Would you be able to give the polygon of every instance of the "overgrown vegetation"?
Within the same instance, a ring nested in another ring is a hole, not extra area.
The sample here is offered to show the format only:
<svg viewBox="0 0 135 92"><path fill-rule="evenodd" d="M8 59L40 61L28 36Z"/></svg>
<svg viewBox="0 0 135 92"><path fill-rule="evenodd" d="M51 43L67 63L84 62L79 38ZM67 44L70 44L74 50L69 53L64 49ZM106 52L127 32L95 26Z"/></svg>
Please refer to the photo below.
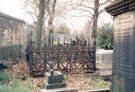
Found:
<svg viewBox="0 0 135 92"><path fill-rule="evenodd" d="M16 80L12 85L10 88L9 86L5 84L6 85L1 85L0 88L0 92L30 92L31 88L29 82L27 81L21 82L18 80Z"/></svg>
<svg viewBox="0 0 135 92"><path fill-rule="evenodd" d="M103 79L105 78L101 77L96 77L92 76L94 77L89 77L79 76L81 77L77 76L65 75L64 77L65 81L69 87L72 87L77 89L78 90L84 90L97 89L106 88L110 88L111 82L112 81L108 80L107 81Z"/></svg>
<svg viewBox="0 0 135 92"><path fill-rule="evenodd" d="M110 84L107 82L102 79L104 78L98 77L99 78L97 78L93 77L89 78L85 80L86 86L84 87L89 88L92 86L94 86L100 88L109 88Z"/></svg>
<svg viewBox="0 0 135 92"><path fill-rule="evenodd" d="M0 73L0 84L6 83L9 82L11 75L8 73ZM1 92L1 91L0 90L0 92Z"/></svg>
<svg viewBox="0 0 135 92"><path fill-rule="evenodd" d="M30 84L27 80L23 81L17 80L11 80L13 81L10 80L11 76L9 73L1 73L0 76L0 92L30 92L31 88Z"/></svg>
<svg viewBox="0 0 135 92"><path fill-rule="evenodd" d="M97 35L97 45L101 48L105 49L106 50L113 49L114 35L112 26L109 24L105 24L99 28Z"/></svg>

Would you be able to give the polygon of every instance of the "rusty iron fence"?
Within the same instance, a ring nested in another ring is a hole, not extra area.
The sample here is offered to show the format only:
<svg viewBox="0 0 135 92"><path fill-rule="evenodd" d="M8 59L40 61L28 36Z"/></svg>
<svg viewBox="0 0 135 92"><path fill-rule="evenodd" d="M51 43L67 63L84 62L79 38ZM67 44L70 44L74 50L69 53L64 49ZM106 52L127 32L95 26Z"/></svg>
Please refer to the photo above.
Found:
<svg viewBox="0 0 135 92"><path fill-rule="evenodd" d="M50 46L44 45L44 48L41 50L40 51L36 50L35 49L32 43L32 41L30 41L29 48L29 61L30 71L30 75L34 76L43 75L44 75L44 72L48 71L49 67L49 62L53 62L53 66L55 71L60 71L64 73L73 74L91 73L95 71L96 67L94 64L94 49L90 45L85 43L86 44L77 45L76 46L72 40L71 43L72 44L67 44L61 45L59 44L54 46Z"/></svg>

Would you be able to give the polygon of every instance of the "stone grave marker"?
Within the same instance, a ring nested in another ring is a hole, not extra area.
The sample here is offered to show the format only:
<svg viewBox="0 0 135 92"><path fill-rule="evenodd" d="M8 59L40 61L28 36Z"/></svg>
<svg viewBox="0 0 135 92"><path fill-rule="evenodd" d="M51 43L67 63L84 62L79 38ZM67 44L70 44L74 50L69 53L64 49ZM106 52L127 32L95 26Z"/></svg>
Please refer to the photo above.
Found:
<svg viewBox="0 0 135 92"><path fill-rule="evenodd" d="M114 16L114 50L113 59L112 76L112 81L111 92L135 92L135 0L115 0L115 2L111 5L107 7L106 6L106 11L112 15Z"/></svg>
<svg viewBox="0 0 135 92"><path fill-rule="evenodd" d="M45 79L46 89L51 89L62 88L66 87L66 83L62 81L64 80L64 78L62 73L58 71L54 71L53 68L53 64L51 61L49 64L49 72L46 72L45 75Z"/></svg>

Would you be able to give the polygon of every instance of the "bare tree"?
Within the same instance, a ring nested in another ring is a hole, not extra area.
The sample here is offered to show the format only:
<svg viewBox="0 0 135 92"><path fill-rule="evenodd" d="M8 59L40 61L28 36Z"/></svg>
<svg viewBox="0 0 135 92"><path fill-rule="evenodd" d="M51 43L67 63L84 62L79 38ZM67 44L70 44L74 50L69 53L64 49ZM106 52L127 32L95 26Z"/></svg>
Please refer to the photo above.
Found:
<svg viewBox="0 0 135 92"><path fill-rule="evenodd" d="M53 0L52 8L51 6L50 8L51 4L50 6L50 0L47 0L47 10L49 18L48 21L48 27L49 31L48 42L49 47L51 44L51 35L53 32L53 23L55 10L57 0Z"/></svg>
<svg viewBox="0 0 135 92"><path fill-rule="evenodd" d="M96 38L97 30L98 22L98 18L100 13L104 12L104 8L103 7L107 4L113 1L111 0L76 0L76 2L72 2L75 0L71 1L70 5L72 6L72 9L80 11L78 12L80 13L74 16L77 17L88 17L89 19L89 24L90 22L89 26L90 24L92 31L93 49L94 47L94 60L95 64L94 64L96 67Z"/></svg>
<svg viewBox="0 0 135 92"><path fill-rule="evenodd" d="M46 11L45 16L44 14L44 18L42 22L45 22L46 18L48 21L48 31L49 29L48 43L50 46L51 42L51 35L53 32L53 24L55 13L56 4L57 0L44 0L46 3L46 9L43 11L42 12L43 15L44 11ZM40 7L41 9L41 5L44 5L39 2L42 0L23 0L24 4L23 6L27 12L26 13L30 15L36 23L37 21L39 24L38 20L39 21L38 11L39 12L41 12L39 9ZM40 15L40 18L42 18L43 16ZM38 33L37 35L41 35L41 31L40 34ZM41 25L42 24L43 26L43 23L40 22ZM45 28L45 23L44 26ZM39 31L39 28L38 29Z"/></svg>
<svg viewBox="0 0 135 92"><path fill-rule="evenodd" d="M37 37L36 42L36 47L40 49L41 45L41 40L43 27L43 21L44 23L43 19L44 21L45 8L45 0L40 0L39 5L39 11L37 23L37 28L36 39Z"/></svg>
<svg viewBox="0 0 135 92"><path fill-rule="evenodd" d="M38 18L39 4L40 0L22 0L22 7L25 11L26 14L31 16L34 22L37 22Z"/></svg>
<svg viewBox="0 0 135 92"><path fill-rule="evenodd" d="M26 14L27 14L31 16L34 22L36 22L37 26L36 39L36 47L40 49L41 45L41 41L43 28L44 23L45 19L45 5L46 7L45 2L47 1L43 0L22 0L24 5L23 6L24 10L25 8Z"/></svg>

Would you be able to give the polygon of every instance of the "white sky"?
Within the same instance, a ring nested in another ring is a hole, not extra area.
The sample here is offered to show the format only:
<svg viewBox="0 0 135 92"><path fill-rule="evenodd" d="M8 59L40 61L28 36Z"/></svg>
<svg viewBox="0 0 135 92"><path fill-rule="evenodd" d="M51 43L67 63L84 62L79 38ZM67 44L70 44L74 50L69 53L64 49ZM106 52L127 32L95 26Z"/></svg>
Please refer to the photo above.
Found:
<svg viewBox="0 0 135 92"><path fill-rule="evenodd" d="M0 0L0 12L10 15L17 18L22 19L27 22L30 23L32 23L32 21L31 17L30 17L26 15L24 10L22 10L21 1L22 0Z"/></svg>
<svg viewBox="0 0 135 92"><path fill-rule="evenodd" d="M0 12L2 12L9 15L19 18L23 18L24 15L23 14L21 10L21 8L19 4L20 4L19 0L0 0Z"/></svg>
<svg viewBox="0 0 135 92"><path fill-rule="evenodd" d="M22 11L21 1L19 0L0 0L0 12L10 15L14 17L22 19L28 23L32 23L33 22L31 17L26 15L24 11L23 9ZM68 27L71 27L69 28L77 30L82 29L85 24L86 20L87 19L83 18L78 17L80 18L74 17L70 18L72 17L68 17L66 18ZM112 21L109 15L105 13L106 14L102 14L102 17L101 15L99 21L100 23L98 24L106 23Z"/></svg>

